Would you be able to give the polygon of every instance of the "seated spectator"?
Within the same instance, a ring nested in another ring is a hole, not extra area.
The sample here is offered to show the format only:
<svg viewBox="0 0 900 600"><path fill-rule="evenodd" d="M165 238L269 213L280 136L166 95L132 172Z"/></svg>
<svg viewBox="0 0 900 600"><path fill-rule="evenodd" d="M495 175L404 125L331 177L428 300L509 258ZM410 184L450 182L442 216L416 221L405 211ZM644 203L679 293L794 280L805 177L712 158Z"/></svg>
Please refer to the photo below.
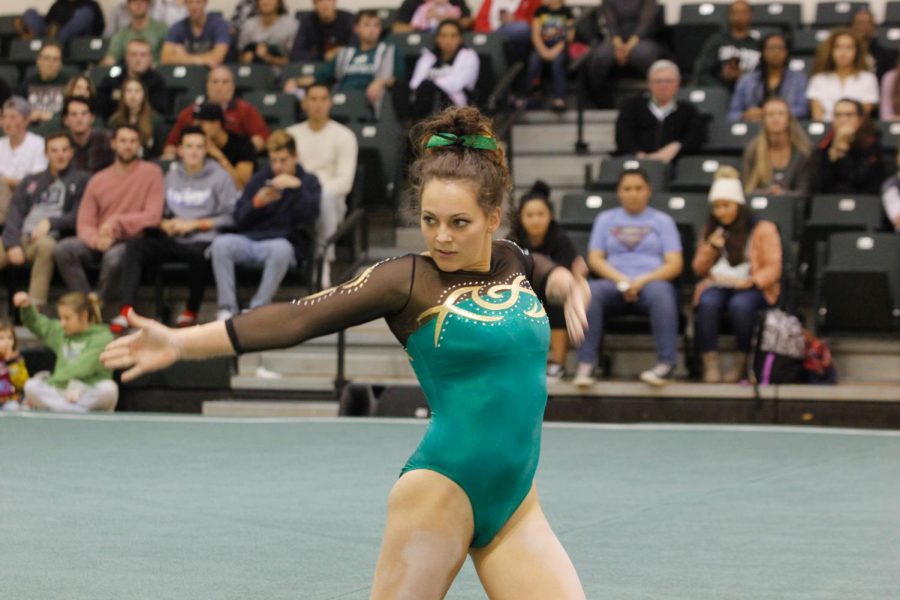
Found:
<svg viewBox="0 0 900 600"><path fill-rule="evenodd" d="M31 265L29 292L32 302L39 310L46 305L54 267L54 250L58 240L75 233L76 217L83 193L91 174L76 168L72 165L74 152L71 140L64 132L56 132L46 137L46 155L49 165L46 170L26 177L13 196L0 247L0 267Z"/></svg>
<svg viewBox="0 0 900 600"><path fill-rule="evenodd" d="M228 24L222 17L216 14L207 15L207 0L184 0L188 11L188 17L170 27L162 49L160 63L165 64L194 64L215 67L224 62L232 41Z"/></svg>
<svg viewBox="0 0 900 600"><path fill-rule="evenodd" d="M898 172L893 175L884 182L882 186L882 196L885 213L892 227L898 232L900 232L900 152L898 152L897 160L898 168Z"/></svg>
<svg viewBox="0 0 900 600"><path fill-rule="evenodd" d="M164 23L152 19L150 15L150 0L127 0L126 4L129 15L129 22L111 36L106 56L100 64L110 66L122 62L129 42L134 39L141 39L149 43L152 61L159 61L162 47L168 32L168 26Z"/></svg>
<svg viewBox="0 0 900 600"><path fill-rule="evenodd" d="M124 81L118 108L108 121L111 129L123 124L129 124L133 126L139 131L142 150L141 157L146 160L157 158L161 155L166 134L166 129L164 121L153 109L149 102L148 94L140 80L136 78L129 78Z"/></svg>
<svg viewBox="0 0 900 600"><path fill-rule="evenodd" d="M430 32L435 32L441 22L447 20L458 20L462 17L462 12L460 8L450 3L449 0L426 0L419 5L410 21L410 25L414 30Z"/></svg>
<svg viewBox="0 0 900 600"><path fill-rule="evenodd" d="M395 14L395 20L393 26L393 33L408 33L415 29L412 22L417 11L422 5L426 4L429 0L404 0L400 7ZM464 29L470 28L472 24L471 12L465 0L449 0L449 4L459 9L460 13L457 18Z"/></svg>
<svg viewBox="0 0 900 600"><path fill-rule="evenodd" d="M55 0L44 18L33 8L27 9L16 23L16 29L21 36L28 39L33 38L44 38L55 39L62 45L66 45L70 39L81 36L101 36L104 29L104 16L101 8L95 0Z"/></svg>
<svg viewBox="0 0 900 600"><path fill-rule="evenodd" d="M292 16L288 15L283 0L257 0L257 15L250 18L242 26L238 40L238 48L241 63L264 63L278 68L289 62L289 54L298 31L298 21Z"/></svg>
<svg viewBox="0 0 900 600"><path fill-rule="evenodd" d="M849 25L850 31L860 40L865 57L867 70L874 72L880 82L885 73L894 67L896 60L897 52L882 47L878 41L876 25L871 10L866 6L855 11Z"/></svg>
<svg viewBox="0 0 900 600"><path fill-rule="evenodd" d="M157 231L127 241L122 265L121 288L122 307L119 314L112 320L110 328L113 333L120 333L128 328L127 314L136 302L144 265L171 262L186 262L190 268L189 295L186 307L177 318L175 326L184 327L196 325L206 283L205 276L209 268L205 253L220 228L233 226L233 213L239 192L229 176L215 161L207 160L206 149L207 144L204 132L198 126L183 129L178 151L180 160L165 174L165 215Z"/></svg>
<svg viewBox="0 0 900 600"><path fill-rule="evenodd" d="M879 109L879 117L881 121L900 121L900 79L898 75L900 68L895 67L884 75L881 84L881 91Z"/></svg>
<svg viewBox="0 0 900 600"><path fill-rule="evenodd" d="M140 38L134 38L127 43L125 53L125 69L111 70L98 86L97 95L97 113L105 119L109 118L116 109L121 97L122 85L127 78L136 78L140 80L147 92L150 103L154 110L161 115L167 114L169 109L169 97L165 81L159 73L153 69L153 57L150 43Z"/></svg>
<svg viewBox="0 0 900 600"><path fill-rule="evenodd" d="M159 166L139 159L140 145L140 134L132 125L121 125L116 128L112 143L115 154L115 163L91 177L84 192L77 216L76 228L77 236L63 239L57 243L54 254L57 267L69 291L88 293L91 289L84 268L85 264L100 262L101 267L97 290L101 298L108 298L113 291L118 291L117 283L126 241L142 234L145 228L159 226L163 210L164 189L162 172Z"/></svg>
<svg viewBox="0 0 900 600"><path fill-rule="evenodd" d="M730 6L727 29L710 37L705 44L697 59L694 71L697 77L697 85L710 86L720 86L732 91L742 75L749 73L755 69L760 58L759 44L751 35L751 6L744 0L737 0Z"/></svg>
<svg viewBox="0 0 900 600"><path fill-rule="evenodd" d="M874 74L866 70L865 58L860 41L848 29L837 29L832 32L826 41L819 46L813 68L813 74L807 89L807 95L810 105L810 113L812 120L830 122L833 118L836 103L843 98L859 101L863 106L865 116L869 115L879 101L878 81Z"/></svg>
<svg viewBox="0 0 900 600"><path fill-rule="evenodd" d="M0 78L0 106L8 100L12 95L12 91L4 78ZM2 114L1 110L0 114Z"/></svg>
<svg viewBox="0 0 900 600"><path fill-rule="evenodd" d="M546 255L557 264L569 269L578 276L583 278L588 276L587 265L564 230L554 218L554 210L550 198L550 189L545 182L538 180L526 194L521 197L517 215L508 238L529 252ZM549 319L551 330L550 346L547 367L547 380L560 381L565 375L565 367L569 344L567 329L562 307L550 304L542 294L541 298Z"/></svg>
<svg viewBox="0 0 900 600"><path fill-rule="evenodd" d="M164 23L170 28L176 24L189 17L189 12L186 0L154 0L150 15L152 19Z"/></svg>
<svg viewBox="0 0 900 600"><path fill-rule="evenodd" d="M0 411L14 411L19 410L24 400L23 396L24 386L29 377L26 363L20 352L14 325L8 319L1 319L0 324Z"/></svg>
<svg viewBox="0 0 900 600"><path fill-rule="evenodd" d="M257 15L257 4L256 0L237 0L230 22L231 35L232 39L239 39L242 27L249 19Z"/></svg>
<svg viewBox="0 0 900 600"><path fill-rule="evenodd" d="M701 148L705 134L705 124L696 109L691 103L677 99L680 82L680 75L677 65L667 60L659 60L648 71L649 94L639 94L624 102L616 120L616 141L618 154L671 162L680 155L695 152Z"/></svg>
<svg viewBox="0 0 900 600"><path fill-rule="evenodd" d="M250 309L270 303L288 269L304 260L313 258L304 255L306 248L306 235L300 228L313 226L319 214L320 186L315 176L306 173L298 163L295 142L289 134L280 130L272 133L267 143L270 164L254 175L238 201L234 214L238 233L217 235L211 246L211 255L218 296L218 320L225 320L238 313L239 305L237 300L234 269L236 264L262 265L263 271L259 286L250 303Z"/></svg>
<svg viewBox="0 0 900 600"><path fill-rule="evenodd" d="M761 43L762 51L761 59L756 69L740 78L733 94L727 116L730 121L739 121L756 122L763 119L763 105L769 98L778 97L787 101L792 117L802 120L808 117L808 105L806 97L807 78L805 72L789 70L788 66L790 58L790 47L786 34L774 33L766 36Z"/></svg>
<svg viewBox="0 0 900 600"><path fill-rule="evenodd" d="M879 194L881 183L884 179L881 158L880 132L873 122L865 115L863 105L856 100L846 98L838 101L834 111L834 120L832 128L819 144L817 155L818 191L822 193L852 193Z"/></svg>
<svg viewBox="0 0 900 600"><path fill-rule="evenodd" d="M21 94L33 108L29 119L31 123L39 125L48 121L61 110L63 102L63 92L67 81L62 72L62 50L59 45L53 42L45 42L41 48L36 58L37 71L25 80L21 87Z"/></svg>
<svg viewBox="0 0 900 600"><path fill-rule="evenodd" d="M315 84L307 89L302 106L308 121L289 127L286 131L294 140L299 154L298 159L303 170L316 176L321 188L321 197L319 215L316 226L318 252L324 254L321 284L324 288L331 287L331 264L335 258L334 246L325 248L321 245L335 233L346 212L346 199L352 189L356 172L358 145L356 137L352 130L330 118L332 103L329 87L319 84Z"/></svg>
<svg viewBox="0 0 900 600"><path fill-rule="evenodd" d="M205 132L208 142L207 150L209 157L220 165L232 179L237 188L242 190L250 179L254 170L256 153L250 140L245 136L228 131L224 125L224 114L220 105L208 103L198 106L195 112L195 124Z"/></svg>
<svg viewBox="0 0 900 600"><path fill-rule="evenodd" d="M72 97L82 97L86 98L91 102L92 106L96 106L97 94L95 86L89 77L83 74L78 74L67 81L63 89L62 102L61 109L65 106L65 101ZM59 110L47 121L40 127L40 131L49 132L64 129L61 110ZM93 127L102 129L105 124L103 118L98 117L94 119Z"/></svg>
<svg viewBox="0 0 900 600"><path fill-rule="evenodd" d="M737 171L728 166L719 168L709 193L710 216L701 234L693 261L693 270L700 281L693 294L696 311L694 328L703 363L703 381L709 383L735 383L744 378L747 372L752 335L757 312L775 304L779 298L782 267L781 237L775 224L758 218L747 207ZM732 369L722 376L719 364L718 335L722 316L726 311L735 334L738 351Z"/></svg>
<svg viewBox="0 0 900 600"><path fill-rule="evenodd" d="M211 103L219 105L223 110L225 128L230 132L248 137L257 153L263 148L269 135L269 129L263 117L252 104L235 96L236 87L233 72L228 67L220 66L210 70L207 80L205 97L194 104L188 106L181 110L174 125L167 138L164 154L165 158L173 158L175 154L175 147L180 137L180 133L183 128L194 123L195 113L202 103Z"/></svg>
<svg viewBox="0 0 900 600"><path fill-rule="evenodd" d="M588 328L583 342L578 351L578 365L573 384L586 387L596 383L593 374L604 329L604 321L607 317L625 312L630 307L642 313L649 313L657 351L657 365L639 375L641 380L651 385L662 386L672 378L678 355L678 299L673 280L681 273L683 266L681 241L674 221L669 215L648 206L652 190L647 174L642 169L625 169L620 176L616 191L622 207L603 211L595 218L589 242L588 265L592 273L601 278L590 281L592 297L588 313Z"/></svg>
<svg viewBox="0 0 900 600"><path fill-rule="evenodd" d="M339 50L350 43L354 35L355 17L351 12L336 9L336 0L313 0L313 11L300 14L300 26L290 53L290 60L295 62L306 61L331 61Z"/></svg>
<svg viewBox="0 0 900 600"><path fill-rule="evenodd" d="M411 92L411 116L415 119L421 119L433 113L436 109L450 105L467 106L478 79L480 67L480 61L478 55L474 50L463 47L463 32L457 21L449 20L443 22L438 28L433 49L423 49L420 57L417 61L409 85Z"/></svg>
<svg viewBox="0 0 900 600"><path fill-rule="evenodd" d="M57 305L59 320L48 318L38 312L25 292L17 292L13 303L18 307L24 325L52 351L56 358L52 374L45 371L36 374L25 383L24 394L26 404L32 408L57 412L82 413L93 411L114 411L118 398L118 387L113 380L112 369L105 368L98 357L113 337L102 322L99 300L95 294L69 293L60 298Z"/></svg>
<svg viewBox="0 0 900 600"><path fill-rule="evenodd" d="M499 32L505 39L507 46L507 52L510 63L523 62L527 59L531 49L531 22L537 9L542 5L541 0L484 0L481 5L473 24L473 30L480 33Z"/></svg>
<svg viewBox="0 0 900 600"><path fill-rule="evenodd" d="M376 11L366 9L358 12L355 30L358 40L344 47L314 76L304 76L287 80L284 88L287 93L310 85L314 82L332 85L334 91L364 90L370 103L376 108L376 112L387 89L392 87L404 70L400 60L395 60L395 49L393 45L380 40L382 29L381 20Z"/></svg>
<svg viewBox="0 0 900 600"><path fill-rule="evenodd" d="M73 143L75 152L73 161L76 168L94 173L104 169L112 163L114 158L114 153L111 147L111 133L105 129L94 128L95 116L90 100L86 97L72 96L65 101L63 111L63 124Z"/></svg>
<svg viewBox="0 0 900 600"><path fill-rule="evenodd" d="M162 23L167 29L176 23L188 17L188 12L184 5L184 0L150 0L149 18L153 21ZM127 0L119 2L108 16L107 23L103 36L110 39L116 34L130 25L132 18L132 14Z"/></svg>
<svg viewBox="0 0 900 600"><path fill-rule="evenodd" d="M44 151L44 141L42 137L27 130L31 107L27 101L18 96L13 96L3 104L2 121L5 136L0 139L0 224L5 223L12 196L17 189L22 179L29 175L40 172L47 168L47 162Z"/></svg>
<svg viewBox="0 0 900 600"><path fill-rule="evenodd" d="M554 110L565 110L567 45L574 40L574 20L571 8L565 5L563 0L551 0L536 10L532 24L532 38L533 49L530 55L523 83L525 95L529 94L548 64L552 72L553 82L553 97L551 105Z"/></svg>
<svg viewBox="0 0 900 600"><path fill-rule="evenodd" d="M629 67L645 77L651 65L663 56L663 48L655 39L658 13L660 8L655 0L614 0L603 3L600 9L609 31L607 39L594 49L586 67L587 82L593 96L606 99L611 86L609 79L614 70Z"/></svg>
<svg viewBox="0 0 900 600"><path fill-rule="evenodd" d="M743 156L743 171L746 193L807 198L811 197L815 164L810 141L800 124L791 115L789 106L785 100L775 97L771 97L763 104L762 130L745 149Z"/></svg>

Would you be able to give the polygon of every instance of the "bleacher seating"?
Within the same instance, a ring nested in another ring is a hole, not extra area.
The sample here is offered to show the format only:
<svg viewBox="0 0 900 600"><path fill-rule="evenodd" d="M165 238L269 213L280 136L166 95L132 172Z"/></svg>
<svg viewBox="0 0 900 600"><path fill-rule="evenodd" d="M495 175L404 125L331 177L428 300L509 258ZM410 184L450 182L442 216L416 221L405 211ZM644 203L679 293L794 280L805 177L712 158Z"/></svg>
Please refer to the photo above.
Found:
<svg viewBox="0 0 900 600"><path fill-rule="evenodd" d="M234 64L229 66L234 75L236 92L239 96L252 91L265 91L274 89L276 79L275 74L270 66L263 64L244 64L238 65Z"/></svg>
<svg viewBox="0 0 900 600"><path fill-rule="evenodd" d="M724 120L716 120L709 123L707 141L701 150L705 153L712 154L741 155L748 144L759 132L761 125L757 122L742 122L730 123Z"/></svg>
<svg viewBox="0 0 900 600"><path fill-rule="evenodd" d="M254 105L269 125L270 129L285 128L298 122L299 110L297 98L293 94L262 91L255 91L244 94L243 99Z"/></svg>
<svg viewBox="0 0 900 600"><path fill-rule="evenodd" d="M208 70L205 66L195 65L158 65L156 70L165 82L167 89L172 97L180 93L188 92L200 94L205 93Z"/></svg>
<svg viewBox="0 0 900 600"><path fill-rule="evenodd" d="M19 76L19 71L15 66L3 64L0 64L0 79L3 79L4 81L10 89L14 89L18 88Z"/></svg>
<svg viewBox="0 0 900 600"><path fill-rule="evenodd" d="M108 40L101 37L79 37L71 40L65 56L68 62L72 62L78 64L83 68L92 65L98 64L106 56L109 44Z"/></svg>
<svg viewBox="0 0 900 600"><path fill-rule="evenodd" d="M26 40L18 38L11 40L8 54L5 61L17 65L33 64L43 45L43 40L37 39Z"/></svg>
<svg viewBox="0 0 900 600"><path fill-rule="evenodd" d="M583 192L571 192L564 195L562 199L559 214L559 222L565 230L578 231L590 231L597 214L602 211L620 205L615 191L599 192L581 191Z"/></svg>
<svg viewBox="0 0 900 600"><path fill-rule="evenodd" d="M678 94L678 99L691 103L697 110L702 115L712 120L724 120L727 113L730 101L730 95L728 91L720 87L712 87L687 86L681 88Z"/></svg>
<svg viewBox="0 0 900 600"><path fill-rule="evenodd" d="M841 0L836 2L819 1L816 5L815 21L814 22L816 27L821 27L830 28L849 25L853 15L857 10L869 8L869 3L862 1L851 1Z"/></svg>
<svg viewBox="0 0 900 600"><path fill-rule="evenodd" d="M679 159L675 167L675 174L670 186L672 190L702 192L708 191L716 171L720 166L727 165L733 166L740 171L741 167L741 159L731 156L686 156Z"/></svg>
<svg viewBox="0 0 900 600"><path fill-rule="evenodd" d="M335 120L346 124L361 121L375 121L374 114L364 91L349 90L342 92L338 92L332 95L332 104L331 117Z"/></svg>
<svg viewBox="0 0 900 600"><path fill-rule="evenodd" d="M773 26L778 27L786 31L790 31L798 29L801 24L801 18L802 8L800 3L771 2L773 3L758 3L752 5L752 24L760 26Z"/></svg>
<svg viewBox="0 0 900 600"><path fill-rule="evenodd" d="M668 189L669 179L669 165L661 161L645 159L640 159L617 157L610 157L603 160L600 165L598 179L589 186L597 190L615 190L621 172L625 169L641 168L647 173L652 190L663 190Z"/></svg>

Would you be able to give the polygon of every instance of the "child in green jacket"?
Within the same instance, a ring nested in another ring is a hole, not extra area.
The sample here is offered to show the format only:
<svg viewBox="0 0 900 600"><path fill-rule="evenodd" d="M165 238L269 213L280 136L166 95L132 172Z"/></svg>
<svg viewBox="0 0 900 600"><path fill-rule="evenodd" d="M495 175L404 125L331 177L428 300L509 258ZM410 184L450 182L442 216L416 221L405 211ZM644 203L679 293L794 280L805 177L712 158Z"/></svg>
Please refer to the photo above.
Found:
<svg viewBox="0 0 900 600"><path fill-rule="evenodd" d="M25 403L33 408L62 412L76 412L80 413L96 410L113 411L118 398L118 387L112 379L112 371L104 367L98 357L113 337L108 328L102 322L99 300L95 294L69 293L60 298L57 308L59 320L51 319L40 314L32 305L27 292L17 292L13 299L15 306L19 307L23 324L56 354L56 363L52 374L45 372L39 373L27 381L24 389Z"/></svg>

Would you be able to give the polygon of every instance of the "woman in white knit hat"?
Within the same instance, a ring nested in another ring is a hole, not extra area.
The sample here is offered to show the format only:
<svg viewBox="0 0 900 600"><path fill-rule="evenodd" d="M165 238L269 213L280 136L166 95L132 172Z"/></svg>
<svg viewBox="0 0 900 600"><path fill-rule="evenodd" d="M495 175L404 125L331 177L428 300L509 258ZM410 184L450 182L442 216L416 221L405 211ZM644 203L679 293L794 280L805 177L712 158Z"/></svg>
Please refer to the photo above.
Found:
<svg viewBox="0 0 900 600"><path fill-rule="evenodd" d="M782 250L779 232L775 224L761 219L748 210L737 170L732 167L721 167L717 173L709 193L710 215L699 241L692 266L699 281L694 295L696 339L703 361L703 381L708 382L737 382L744 378L747 368L755 316L758 311L774 304L779 297L782 266ZM727 313L737 340L738 353L733 366L723 377L719 367L718 342L719 327L723 313Z"/></svg>

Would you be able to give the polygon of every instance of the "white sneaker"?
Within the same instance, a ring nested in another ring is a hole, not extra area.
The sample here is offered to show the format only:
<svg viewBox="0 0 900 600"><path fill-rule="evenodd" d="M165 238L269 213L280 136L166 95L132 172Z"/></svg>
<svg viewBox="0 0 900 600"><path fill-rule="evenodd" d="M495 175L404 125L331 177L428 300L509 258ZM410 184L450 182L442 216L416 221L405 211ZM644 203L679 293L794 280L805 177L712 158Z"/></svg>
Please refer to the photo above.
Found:
<svg viewBox="0 0 900 600"><path fill-rule="evenodd" d="M225 321L232 318L232 312L226 309L218 309L216 316L216 321Z"/></svg>
<svg viewBox="0 0 900 600"><path fill-rule="evenodd" d="M256 377L264 379L281 379L283 376L279 373L268 369L263 366L258 366L255 372Z"/></svg>
<svg viewBox="0 0 900 600"><path fill-rule="evenodd" d="M547 382L559 382L565 375L565 370L562 365L557 363L551 362L547 364L546 372Z"/></svg>
<svg viewBox="0 0 900 600"><path fill-rule="evenodd" d="M2 404L2 410L6 412L12 412L19 411L21 407L20 408L20 403L16 400L9 400Z"/></svg>
<svg viewBox="0 0 900 600"><path fill-rule="evenodd" d="M577 366L575 375L572 381L573 385L580 387L591 387L596 383L596 379L593 374L594 370L594 365L591 363L579 363Z"/></svg>
<svg viewBox="0 0 900 600"><path fill-rule="evenodd" d="M640 374L640 380L650 385L656 387L662 387L671 381L674 371L674 367L664 363L659 363L651 369L645 371Z"/></svg>

